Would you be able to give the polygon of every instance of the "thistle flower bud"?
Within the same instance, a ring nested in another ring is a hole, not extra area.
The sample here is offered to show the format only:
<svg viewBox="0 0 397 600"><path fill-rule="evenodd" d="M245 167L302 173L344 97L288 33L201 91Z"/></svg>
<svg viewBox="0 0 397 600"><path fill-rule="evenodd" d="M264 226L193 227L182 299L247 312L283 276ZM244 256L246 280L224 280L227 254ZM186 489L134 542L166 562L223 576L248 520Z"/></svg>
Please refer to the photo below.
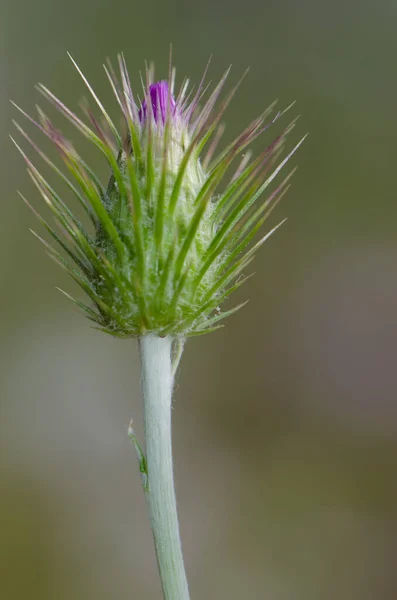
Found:
<svg viewBox="0 0 397 600"><path fill-rule="evenodd" d="M168 177L170 184L174 182L186 152L192 142L189 133L189 121L184 113L176 103L167 81L162 81L149 85L147 99L145 98L139 111L139 117L143 130L143 144L153 142L154 168L160 168L163 160L167 160ZM196 197L204 183L206 178L199 157L192 157L187 163L181 194L187 189L191 197ZM180 205L186 205L187 200L181 197ZM169 127L169 132L165 135L165 127Z"/></svg>
<svg viewBox="0 0 397 600"><path fill-rule="evenodd" d="M278 165L286 136L295 123L291 124L254 160L246 150L282 113L267 122L272 106L250 124L246 130L216 156L216 147L223 130L220 120L238 86L231 91L219 109L215 108L228 74L229 69L207 99L203 100L205 74L195 94L188 91L188 80L183 84L178 94L174 96L174 73L171 68L169 81L153 82L148 71L142 102L137 102L132 90L124 58L119 56L120 79L110 67L105 69L123 117L124 132L119 131L79 68L75 65L102 114L102 123L86 108L87 125L41 84L38 89L104 156L111 171L109 182L106 187L39 107L37 122L18 109L54 143L71 177L67 177L39 148L17 123L18 130L75 195L92 226L85 227L21 149L30 175L61 228L60 234L34 211L45 228L63 250L61 254L41 238L49 253L78 283L90 299L89 305L71 298L100 329L115 336L124 337L143 335L149 332L180 337L204 333L218 328L221 320L243 305L220 313L219 305L248 278L241 277L259 247L277 227L252 246L251 241L287 189L291 172L265 200L259 199L303 140ZM232 167L244 151L240 165Z"/></svg>

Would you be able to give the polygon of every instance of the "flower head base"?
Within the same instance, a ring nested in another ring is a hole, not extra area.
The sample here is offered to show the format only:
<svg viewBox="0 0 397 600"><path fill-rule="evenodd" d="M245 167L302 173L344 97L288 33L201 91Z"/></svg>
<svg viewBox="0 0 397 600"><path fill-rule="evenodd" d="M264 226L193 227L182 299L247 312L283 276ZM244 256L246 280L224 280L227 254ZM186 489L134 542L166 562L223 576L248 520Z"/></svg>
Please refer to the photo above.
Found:
<svg viewBox="0 0 397 600"><path fill-rule="evenodd" d="M64 251L63 256L42 239L50 255L66 270L88 295L91 305L72 299L101 330L119 337L128 337L153 332L159 335L187 336L204 333L220 327L219 321L242 306L220 313L219 305L248 278L242 276L257 249L277 227L252 246L251 241L287 189L291 172L263 202L260 198L301 143L297 144L290 154L280 159L286 136L295 123L291 124L253 161L248 151L241 159L241 153L279 117L280 112L267 124L272 106L249 125L245 131L215 157L215 150L223 129L220 120L237 87L232 91L216 113L214 109L229 71L203 102L203 80L190 101L187 80L174 97L174 73L171 69L169 81L152 82L149 75L140 107L134 98L124 59L119 56L120 82L110 66L106 71L125 121L125 134L119 131L87 81L75 64L102 114L103 124L99 122L90 110L86 109L89 126L72 112L46 88L40 85L39 90L103 154L111 170L110 181L105 187L61 133L57 131L40 108L38 123L24 113L55 145L71 176L72 181L46 156L16 123L18 130L44 160L66 184L92 223L92 228L86 228L21 150L33 180L61 227L61 235L34 211L43 225ZM240 155L240 162L234 170L232 165Z"/></svg>

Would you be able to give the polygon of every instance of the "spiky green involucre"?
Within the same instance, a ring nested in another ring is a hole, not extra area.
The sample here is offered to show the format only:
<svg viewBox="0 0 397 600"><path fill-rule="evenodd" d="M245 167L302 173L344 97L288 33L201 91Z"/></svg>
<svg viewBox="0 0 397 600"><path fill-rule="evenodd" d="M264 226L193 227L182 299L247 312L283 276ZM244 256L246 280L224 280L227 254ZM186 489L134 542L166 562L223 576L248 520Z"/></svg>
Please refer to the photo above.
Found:
<svg viewBox="0 0 397 600"><path fill-rule="evenodd" d="M231 91L217 111L215 107L228 75L228 69L211 94L204 89L205 74L195 94L190 91L188 79L184 81L178 94L174 93L175 71L170 67L168 80L155 83L151 70L147 70L142 101L137 101L133 94L124 58L119 56L119 77L109 64L105 69L122 114L123 126L118 129L76 64L78 70L101 113L98 120L87 106L85 112L89 124L78 117L41 84L39 90L104 156L111 171L106 187L39 107L37 121L20 111L54 143L68 171L68 176L46 156L24 130L16 123L17 129L47 164L60 177L80 203L85 218L74 213L18 146L26 161L32 179L51 210L60 228L59 233L32 208L42 224L62 249L62 254L41 238L49 253L77 282L90 299L87 304L70 297L101 330L118 337L140 336L150 332L163 336L183 337L209 332L223 325L218 323L243 305L221 312L220 304L247 279L246 270L258 248L278 226L254 243L254 237L287 189L292 172L263 200L262 196L303 140L286 156L282 154L286 136L294 125L293 121L257 158L252 159L248 146L286 111L269 120L273 105L249 125L244 132L217 154L216 150L224 128L220 121L238 86Z"/></svg>

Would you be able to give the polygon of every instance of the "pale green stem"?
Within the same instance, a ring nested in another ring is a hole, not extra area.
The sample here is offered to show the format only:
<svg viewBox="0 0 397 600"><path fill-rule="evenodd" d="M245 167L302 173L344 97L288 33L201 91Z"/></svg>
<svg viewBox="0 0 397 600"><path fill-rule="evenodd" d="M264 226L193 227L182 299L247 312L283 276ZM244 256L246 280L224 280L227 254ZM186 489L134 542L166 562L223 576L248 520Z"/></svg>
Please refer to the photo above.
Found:
<svg viewBox="0 0 397 600"><path fill-rule="evenodd" d="M142 371L142 384L147 471L148 477L146 493L163 591L165 600L189 600L189 593L182 553L174 487L171 433L171 408L173 384L174 383L171 362L172 338L168 336L162 338L151 334L140 338L140 347Z"/></svg>

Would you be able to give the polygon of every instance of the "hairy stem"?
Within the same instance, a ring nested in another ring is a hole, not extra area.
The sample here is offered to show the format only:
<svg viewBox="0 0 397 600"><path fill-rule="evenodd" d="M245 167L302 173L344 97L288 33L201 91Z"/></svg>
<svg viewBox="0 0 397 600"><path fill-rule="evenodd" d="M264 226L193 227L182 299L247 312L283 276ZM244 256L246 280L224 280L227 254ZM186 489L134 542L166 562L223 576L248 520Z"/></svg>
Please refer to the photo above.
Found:
<svg viewBox="0 0 397 600"><path fill-rule="evenodd" d="M171 434L171 407L173 383L171 356L172 338L168 336L162 338L151 334L140 338L140 347L142 371L142 386L144 413L144 422L148 479L146 492L160 575L165 600L189 600L189 590L183 561L174 487Z"/></svg>

